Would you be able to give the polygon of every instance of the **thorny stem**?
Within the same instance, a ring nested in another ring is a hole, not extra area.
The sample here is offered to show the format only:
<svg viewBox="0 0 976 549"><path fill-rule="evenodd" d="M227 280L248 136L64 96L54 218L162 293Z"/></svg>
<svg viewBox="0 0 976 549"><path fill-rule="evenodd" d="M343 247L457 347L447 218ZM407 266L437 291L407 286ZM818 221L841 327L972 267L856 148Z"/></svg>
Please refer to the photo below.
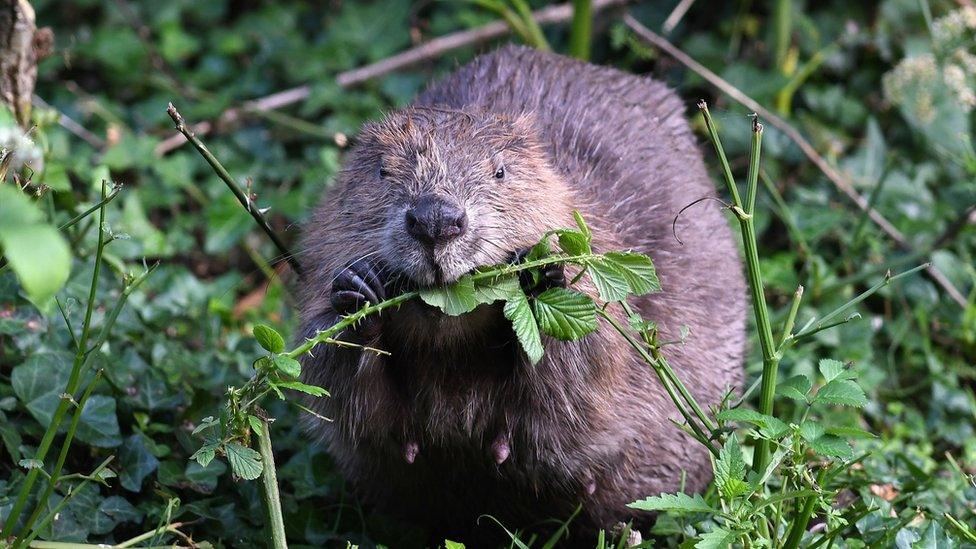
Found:
<svg viewBox="0 0 976 549"><path fill-rule="evenodd" d="M269 520L269 527L271 531L272 545L275 549L285 549L287 546L280 498L277 481L275 464L270 435L270 423L263 418L258 440L258 446L261 457L263 469L262 480L264 500Z"/></svg>
<svg viewBox="0 0 976 549"><path fill-rule="evenodd" d="M167 107L167 112L176 125L176 129L185 136L187 140L191 143L204 158L219 178L223 181L260 227L284 256L296 273L301 277L302 271L301 264L272 228L259 208L254 204L224 167L187 125L182 116L171 102Z"/></svg>

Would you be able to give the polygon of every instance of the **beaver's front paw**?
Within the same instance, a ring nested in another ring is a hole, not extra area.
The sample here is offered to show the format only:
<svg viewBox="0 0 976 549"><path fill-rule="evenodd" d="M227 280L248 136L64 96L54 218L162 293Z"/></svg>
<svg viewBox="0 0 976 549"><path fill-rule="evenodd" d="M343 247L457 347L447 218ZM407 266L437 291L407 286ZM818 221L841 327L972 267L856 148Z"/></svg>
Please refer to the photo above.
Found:
<svg viewBox="0 0 976 549"><path fill-rule="evenodd" d="M334 276L330 300L333 310L340 315L348 315L356 312L367 304L374 305L387 299L380 269L366 260L360 259L345 267L337 270ZM375 313L362 318L354 328L354 333L364 339L371 339L379 334L381 324L380 313Z"/></svg>
<svg viewBox="0 0 976 549"><path fill-rule="evenodd" d="M567 283L565 275L564 265L560 263L545 265L536 277L531 270L525 270L518 273L521 287L527 294L535 296L551 288L558 287L566 287ZM513 256L510 262L516 264L524 262L526 257L532 248L524 248L514 252Z"/></svg>

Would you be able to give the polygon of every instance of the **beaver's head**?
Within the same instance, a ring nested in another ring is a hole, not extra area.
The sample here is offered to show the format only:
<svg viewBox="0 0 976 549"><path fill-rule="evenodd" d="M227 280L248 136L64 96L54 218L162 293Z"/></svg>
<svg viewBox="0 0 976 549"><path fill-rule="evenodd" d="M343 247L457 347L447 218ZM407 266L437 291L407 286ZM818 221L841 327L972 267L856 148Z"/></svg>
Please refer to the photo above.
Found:
<svg viewBox="0 0 976 549"><path fill-rule="evenodd" d="M386 267L421 287L451 283L475 267L506 262L514 250L533 245L546 230L572 223L570 190L550 166L547 153L539 141L530 115L508 116L432 108L413 108L393 113L383 121L365 126L360 143L340 181L342 212L358 221L351 223L352 230L364 233L354 251L366 250Z"/></svg>

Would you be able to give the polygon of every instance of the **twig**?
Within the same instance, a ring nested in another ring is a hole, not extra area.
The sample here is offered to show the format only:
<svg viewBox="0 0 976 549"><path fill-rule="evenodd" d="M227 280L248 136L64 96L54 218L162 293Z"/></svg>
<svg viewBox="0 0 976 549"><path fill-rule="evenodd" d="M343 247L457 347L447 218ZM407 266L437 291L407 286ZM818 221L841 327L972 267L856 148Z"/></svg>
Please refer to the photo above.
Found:
<svg viewBox="0 0 976 549"><path fill-rule="evenodd" d="M505 21L494 21L483 26L438 37L413 48L374 63L340 73L336 77L336 83L342 88L350 88L384 75L442 55L448 52L467 46L480 44L507 34L512 30ZM236 120L249 111L264 111L273 110L305 100L311 93L312 85L301 85L258 99L247 102L241 107L230 109L219 116L217 123L203 122L192 127L194 133L205 135L221 124ZM533 19L540 24L555 24L570 21L573 15L573 7L567 3L544 8L533 12ZM182 134L175 134L158 144L155 151L160 157L181 146L187 141ZM593 0L592 7L593 13L625 3L629 0Z"/></svg>
<svg viewBox="0 0 976 549"><path fill-rule="evenodd" d="M861 209L867 212L870 219L900 247L908 251L913 249L903 234L879 212L871 207L867 200L855 190L848 180L835 170L795 128L786 121L764 108L757 102L710 70L693 59L678 48L640 23L630 15L625 15L624 23L642 39L665 52L696 73L721 91L759 115L786 135L798 146L808 159L818 167L836 187ZM962 294L933 264L926 269L929 276L939 284L958 305L967 307L967 300Z"/></svg>
<svg viewBox="0 0 976 549"><path fill-rule="evenodd" d="M35 93L32 97L32 104L36 107L53 110L58 112L59 120L59 124L68 131L88 143L96 149L101 150L106 147L106 141L85 128L80 124L62 112L58 111Z"/></svg>
<svg viewBox="0 0 976 549"><path fill-rule="evenodd" d="M285 257L296 273L301 277L302 269L298 260L270 226L260 209L256 207L245 193L222 165L203 143L197 138L195 134L186 124L182 116L170 102L167 112L176 125L177 130L189 140L213 169L218 177L225 183L239 201L250 214L255 221Z"/></svg>
<svg viewBox="0 0 976 549"><path fill-rule="evenodd" d="M671 33L685 15L692 5L694 4L695 0L681 0L675 7L662 25L662 30L666 33Z"/></svg>

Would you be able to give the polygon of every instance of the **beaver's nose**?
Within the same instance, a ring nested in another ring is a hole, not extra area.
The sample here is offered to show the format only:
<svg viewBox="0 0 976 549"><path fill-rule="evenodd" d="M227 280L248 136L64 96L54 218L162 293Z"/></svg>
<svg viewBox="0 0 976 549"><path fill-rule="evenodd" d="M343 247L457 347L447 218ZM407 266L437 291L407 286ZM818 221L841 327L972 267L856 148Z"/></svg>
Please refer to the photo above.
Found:
<svg viewBox="0 0 976 549"><path fill-rule="evenodd" d="M464 211L455 204L435 195L423 195L406 214L405 219L407 232L416 239L425 244L432 245L442 244L461 236L467 228L467 217Z"/></svg>

